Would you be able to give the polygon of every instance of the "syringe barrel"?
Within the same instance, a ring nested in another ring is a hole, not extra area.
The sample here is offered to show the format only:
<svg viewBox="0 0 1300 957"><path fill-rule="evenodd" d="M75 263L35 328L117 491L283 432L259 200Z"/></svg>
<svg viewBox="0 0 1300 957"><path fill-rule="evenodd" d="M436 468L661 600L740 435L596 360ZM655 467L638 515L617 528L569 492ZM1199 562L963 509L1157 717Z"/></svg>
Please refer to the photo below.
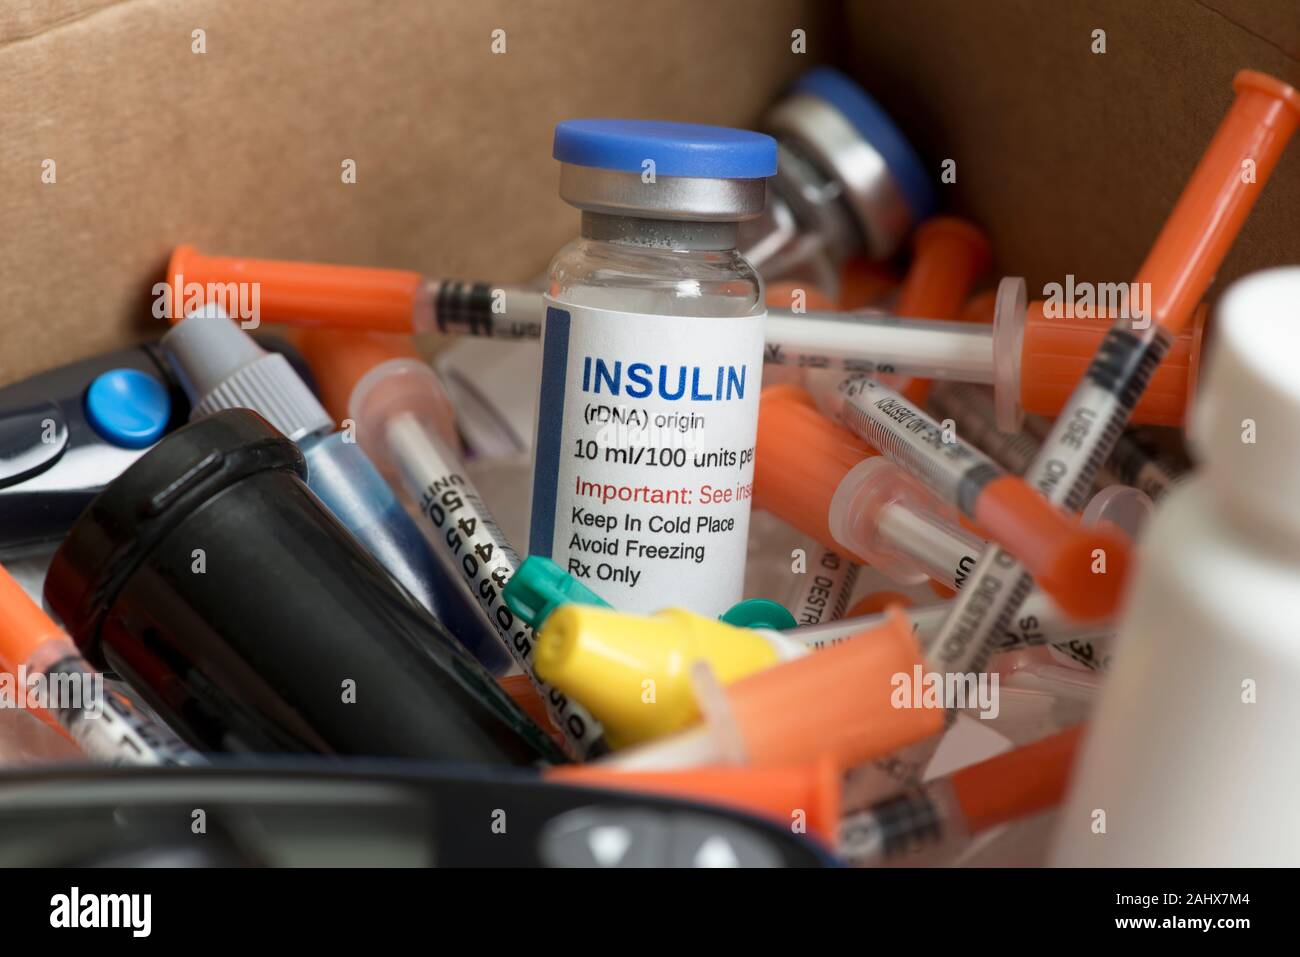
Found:
<svg viewBox="0 0 1300 957"><path fill-rule="evenodd" d="M411 332L414 328L416 299L425 279L419 274L411 271L302 262L202 255L191 246L179 246L172 254L166 279L172 295L171 322L178 322L186 316L184 305L196 288L201 287L204 301L219 301L233 289L245 301L256 304L258 321L374 331Z"/></svg>
<svg viewBox="0 0 1300 957"><path fill-rule="evenodd" d="M832 537L850 553L861 557L899 584L914 585L932 579L952 588L973 562L985 543L944 518L956 512L902 469L882 456L871 456L856 464L844 477L831 500L827 521Z"/></svg>
<svg viewBox="0 0 1300 957"><path fill-rule="evenodd" d="M881 538L929 576L933 580L951 589L958 590L985 544L981 539L938 517L899 504L883 509L878 518L878 527Z"/></svg>
<svg viewBox="0 0 1300 957"><path fill-rule="evenodd" d="M969 835L949 779L940 779L919 789L911 790L874 802L869 809L845 815L841 824L839 853L846 862L858 867L899 863L902 858L923 853L932 854L944 850L955 851Z"/></svg>
<svg viewBox="0 0 1300 957"><path fill-rule="evenodd" d="M930 392L927 402L928 410L941 422L950 418L966 439L984 451L1000 464L1015 474L1023 473L1040 447L1040 441L1027 431L1005 432L998 430L993 396L983 387L961 383L941 383Z"/></svg>
<svg viewBox="0 0 1300 957"><path fill-rule="evenodd" d="M1109 634L1109 628L1078 623L1065 616L1042 590L1032 590L1024 601L1009 630L1002 635L998 650L1009 651L1051 644L1064 646L1075 640ZM813 650L821 650L883 624L887 618L886 612L796 628L783 632L783 636ZM955 599L906 609L904 613L912 624L915 636L923 647L933 646L933 640L956 603ZM1067 655L1094 670L1102 670L1096 663L1083 660L1079 654L1070 654L1067 650Z"/></svg>
<svg viewBox="0 0 1300 957"><path fill-rule="evenodd" d="M179 322L189 301L226 303L232 295L256 309L256 316L239 318L290 325L370 332L411 333L432 332L511 339L539 339L545 311L541 290L526 286L427 278L413 271L332 264L203 255L188 245L175 249L168 267L167 283L172 296L171 321Z"/></svg>
<svg viewBox="0 0 1300 957"><path fill-rule="evenodd" d="M1136 276L1136 283L1151 283L1151 319L1174 335L1186 324L1212 280L1300 121L1300 92L1274 78L1250 69L1237 73L1233 85L1237 95L1178 200Z"/></svg>
<svg viewBox="0 0 1300 957"><path fill-rule="evenodd" d="M853 558L809 538L807 543L809 558L807 571L799 576L785 604L797 622L805 626L840 619L848 607L854 586L859 576L860 566Z"/></svg>
<svg viewBox="0 0 1300 957"><path fill-rule="evenodd" d="M427 279L422 284L415 298L413 331L516 340L540 339L546 310L542 291L524 286L491 284L483 282L467 282L449 279Z"/></svg>
<svg viewBox="0 0 1300 957"><path fill-rule="evenodd" d="M62 636L44 640L25 662L28 674L41 674L50 699L45 707L91 761L112 766L168 766L201 764L206 759L183 742L168 728L122 693L106 688L104 676L90 665L70 638Z"/></svg>
<svg viewBox="0 0 1300 957"><path fill-rule="evenodd" d="M1085 619L1108 616L1115 606L1127 561L1128 549L1126 540L1098 529L1084 529L1018 479L1005 472L980 451L966 444L897 393L867 377L844 384L840 420L947 503L957 507L998 543L1013 552L1068 613ZM1103 575L1097 571L1097 552L1104 554Z"/></svg>
<svg viewBox="0 0 1300 957"><path fill-rule="evenodd" d="M946 504L973 518L975 503L967 491L976 491L965 478L976 467L995 475L1002 471L983 453L944 428L902 396L879 381L864 377L842 383L835 405L835 415L844 425L917 480Z"/></svg>
<svg viewBox="0 0 1300 957"><path fill-rule="evenodd" d="M1089 373L1099 348L1115 325L1114 317L1126 315L1122 302L1099 311L1098 318L1079 317L1072 308L1061 308L1054 317L1048 315L1047 303L1041 300L1029 302L1024 328L1017 399L1025 412L1055 418L1067 407L1080 378ZM1148 383L1135 398L1128 420L1135 424L1182 427L1199 377L1203 332L1209 309L1202 304L1177 334L1169 338L1168 350L1151 369ZM1124 284L1115 285L1122 292L1129 287ZM1145 294L1138 294L1145 303Z"/></svg>
<svg viewBox="0 0 1300 957"><path fill-rule="evenodd" d="M851 373L897 373L908 376L991 384L994 374L993 334L990 327L947 320L920 319L867 313L794 312L770 309L765 328L765 363L788 364L814 368L841 369Z"/></svg>
<svg viewBox="0 0 1300 957"><path fill-rule="evenodd" d="M919 226L914 234L912 260L898 294L898 310L907 315L935 319L958 319L976 278L990 267L992 256L990 244L982 232L971 223L954 217L940 216L932 218ZM932 381L923 378L909 379L905 376L892 376L887 379L889 385L914 401L921 402L928 393Z"/></svg>
<svg viewBox="0 0 1300 957"><path fill-rule="evenodd" d="M1131 435L1126 433L1119 438L1111 455L1102 471L1102 477L1108 485L1117 483L1131 486L1144 492L1154 500L1159 501L1186 473L1186 468L1145 448Z"/></svg>

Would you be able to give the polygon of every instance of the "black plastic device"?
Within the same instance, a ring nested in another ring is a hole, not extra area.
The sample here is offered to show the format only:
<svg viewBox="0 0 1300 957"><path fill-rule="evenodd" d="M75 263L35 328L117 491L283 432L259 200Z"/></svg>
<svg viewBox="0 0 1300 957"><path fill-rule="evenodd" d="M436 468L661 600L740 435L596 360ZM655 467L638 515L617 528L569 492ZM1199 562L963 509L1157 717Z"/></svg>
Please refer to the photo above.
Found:
<svg viewBox="0 0 1300 957"><path fill-rule="evenodd" d="M557 784L532 773L434 767L303 766L295 767L240 766L175 769L66 770L30 771L0 775L0 867L101 865L114 866L728 867L822 867L836 864L821 846L776 823L718 806L668 797ZM195 834L195 808L204 811L203 833Z"/></svg>
<svg viewBox="0 0 1300 957"><path fill-rule="evenodd" d="M184 738L203 752L310 753L524 765L566 760L547 734L521 710L492 677L358 542L305 485L306 463L300 449L255 413L232 408L191 423L164 438L91 501L56 553L45 581L45 599L91 664L121 676Z"/></svg>

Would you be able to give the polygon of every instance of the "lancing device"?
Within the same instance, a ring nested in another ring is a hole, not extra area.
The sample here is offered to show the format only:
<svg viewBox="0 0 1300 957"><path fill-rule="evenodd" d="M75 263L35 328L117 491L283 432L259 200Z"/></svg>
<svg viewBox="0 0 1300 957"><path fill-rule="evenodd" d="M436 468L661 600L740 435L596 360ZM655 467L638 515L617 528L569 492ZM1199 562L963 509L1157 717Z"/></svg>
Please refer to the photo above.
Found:
<svg viewBox="0 0 1300 957"><path fill-rule="evenodd" d="M248 408L260 414L302 449L308 463L308 486L383 566L487 668L497 675L507 670L511 661L498 640L479 625L476 609L467 606L453 572L444 566L361 447L347 433L336 431L334 420L282 357L264 352L249 335L223 315L192 315L172 328L160 345L193 403L193 421L226 408Z"/></svg>
<svg viewBox="0 0 1300 957"><path fill-rule="evenodd" d="M184 424L190 412L189 401L154 343L114 350L51 369L0 389L0 558L8 559L55 547L92 498L163 436ZM310 374L293 349L274 337L260 335L257 340L268 350L279 353L311 384Z"/></svg>
<svg viewBox="0 0 1300 957"><path fill-rule="evenodd" d="M300 449L254 412L228 408L177 429L114 481L82 514L54 556L45 584L45 599L92 666L121 675L163 719L196 748L227 753L313 753L515 765L564 762L563 754L492 678L311 493L305 482L308 465Z"/></svg>

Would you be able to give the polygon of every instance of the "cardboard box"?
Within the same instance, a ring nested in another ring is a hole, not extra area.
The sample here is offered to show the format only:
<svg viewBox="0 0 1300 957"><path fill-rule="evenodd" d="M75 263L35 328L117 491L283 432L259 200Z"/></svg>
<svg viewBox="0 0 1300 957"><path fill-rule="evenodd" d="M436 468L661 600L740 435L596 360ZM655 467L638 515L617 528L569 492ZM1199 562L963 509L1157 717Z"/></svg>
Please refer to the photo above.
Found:
<svg viewBox="0 0 1300 957"><path fill-rule="evenodd" d="M152 283L161 279L170 249L184 241L209 252L401 267L443 275L511 281L533 277L577 230L578 215L557 196L558 166L550 157L554 122L573 116L635 116L752 126L778 91L825 53L836 22L834 6L805 0L614 2L472 0L63 0L0 5L0 219L7 237L0 249L0 383L160 331L150 312ZM791 52L791 30L807 30L808 53ZM356 184L343 183L342 162L355 160ZM494 30L505 30L505 53L492 53ZM45 160L54 160L55 182L41 182Z"/></svg>
<svg viewBox="0 0 1300 957"><path fill-rule="evenodd" d="M1026 276L1031 296L1069 274L1095 283L1131 280L1233 98L1232 79L1237 70L1252 67L1300 87L1300 6L1292 0L1062 0L921 0L909 4L848 3L853 73L898 120L923 156L936 167L949 157L957 161L957 183L942 186L944 201L988 230L1001 274ZM1231 279L1255 269L1300 262L1300 143L1293 142L1263 192L1210 294L1213 299ZM1104 31L1104 53L1095 53L1097 30Z"/></svg>
<svg viewBox="0 0 1300 957"><path fill-rule="evenodd" d="M812 0L462 2L458 0L29 0L0 6L0 217L6 237L0 249L0 383L157 332L149 293L174 245L188 241L207 251L412 268L436 274L512 281L534 276L576 229L577 214L558 200L549 140L555 120L584 115L655 117L750 126L790 79L816 62L835 62L855 73L897 118L931 164L957 160L958 182L945 188L949 206L988 227L1003 271L1028 276L1032 289L1070 274L1096 281L1129 280L1228 102L1232 72L1251 65L1300 84L1300 19L1293 0L1128 3L1123 0L1029 0L818 3ZM1300 149L1292 146L1220 277L1297 259L1300 230ZM1091 53L1093 29L1106 30L1106 53ZM806 31L806 53L791 50L794 29ZM505 53L492 52L494 30L505 30ZM356 163L356 183L343 183L344 161Z"/></svg>

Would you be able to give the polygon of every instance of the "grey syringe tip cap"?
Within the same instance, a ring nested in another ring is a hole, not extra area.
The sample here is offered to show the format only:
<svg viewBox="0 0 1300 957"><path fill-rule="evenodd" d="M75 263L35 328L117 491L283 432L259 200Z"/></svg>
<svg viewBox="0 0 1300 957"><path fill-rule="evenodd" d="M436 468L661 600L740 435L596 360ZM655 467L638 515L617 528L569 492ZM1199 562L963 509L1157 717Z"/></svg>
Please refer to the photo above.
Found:
<svg viewBox="0 0 1300 957"><path fill-rule="evenodd" d="M256 412L294 442L317 432L333 430L333 420L283 355L265 352L249 334L238 327L219 310L207 309L194 313L173 327L161 340L161 348L192 404L191 421L227 408L245 408Z"/></svg>

